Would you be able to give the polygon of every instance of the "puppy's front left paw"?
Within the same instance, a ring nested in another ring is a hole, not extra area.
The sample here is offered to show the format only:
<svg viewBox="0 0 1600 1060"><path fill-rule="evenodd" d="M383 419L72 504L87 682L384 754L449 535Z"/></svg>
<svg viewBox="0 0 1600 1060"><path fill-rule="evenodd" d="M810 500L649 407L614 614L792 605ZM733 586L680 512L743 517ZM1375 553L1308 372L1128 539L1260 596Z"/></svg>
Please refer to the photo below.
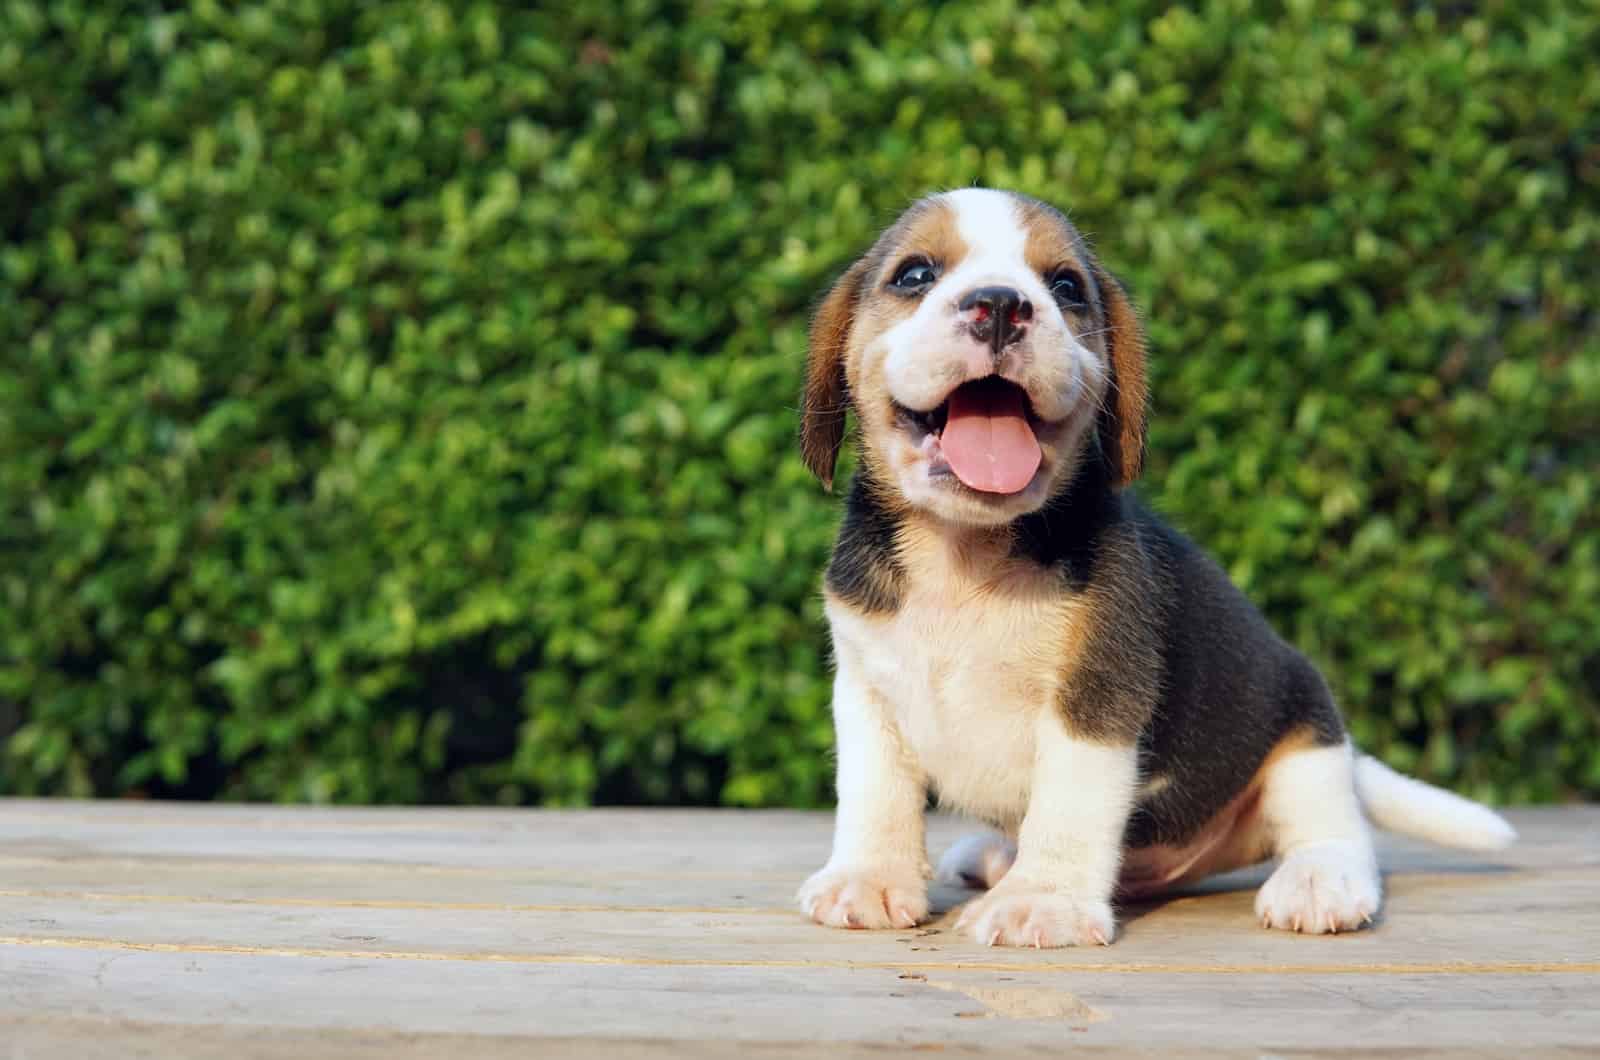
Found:
<svg viewBox="0 0 1600 1060"><path fill-rule="evenodd" d="M1085 900L1042 890L1008 889L1002 886L967 904L955 928L970 933L976 940L987 945L1021 946L1043 948L1111 944L1115 931L1114 917L1109 901Z"/></svg>
<svg viewBox="0 0 1600 1060"><path fill-rule="evenodd" d="M865 929L910 928L928 918L928 905L924 875L916 868L879 867L837 868L826 866L809 878L799 891L798 898L802 910L817 923L834 927Z"/></svg>

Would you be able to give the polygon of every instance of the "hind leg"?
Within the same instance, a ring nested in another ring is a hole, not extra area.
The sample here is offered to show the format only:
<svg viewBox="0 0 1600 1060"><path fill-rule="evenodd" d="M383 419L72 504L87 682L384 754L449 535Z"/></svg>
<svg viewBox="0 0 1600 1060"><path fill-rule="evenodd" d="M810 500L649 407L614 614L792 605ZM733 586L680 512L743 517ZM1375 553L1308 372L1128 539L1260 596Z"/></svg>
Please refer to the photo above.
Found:
<svg viewBox="0 0 1600 1060"><path fill-rule="evenodd" d="M1334 746L1308 747L1277 756L1263 778L1261 811L1275 851L1282 862L1258 893L1254 909L1264 926L1315 934L1354 930L1370 923L1381 905L1381 884L1369 828L1355 792L1352 751L1348 742Z"/></svg>
<svg viewBox="0 0 1600 1060"><path fill-rule="evenodd" d="M974 889L989 889L994 887L1010 868L1017 855L1017 846L1012 840L993 832L983 832L965 836L952 845L940 859L935 877L941 883Z"/></svg>

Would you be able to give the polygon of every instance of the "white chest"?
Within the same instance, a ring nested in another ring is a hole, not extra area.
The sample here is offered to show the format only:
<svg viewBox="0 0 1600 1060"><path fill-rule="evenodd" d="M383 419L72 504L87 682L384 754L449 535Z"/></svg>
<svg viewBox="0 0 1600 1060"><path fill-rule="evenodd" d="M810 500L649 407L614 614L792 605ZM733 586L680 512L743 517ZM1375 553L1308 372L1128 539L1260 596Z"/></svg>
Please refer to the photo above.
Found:
<svg viewBox="0 0 1600 1060"><path fill-rule="evenodd" d="M1072 606L1060 590L1035 571L1003 570L987 579L966 575L949 565L915 572L902 606L891 616L866 617L844 606L828 606L836 652L854 670L915 757L945 805L1012 828L1026 810L1035 755L1035 726L1040 710L1052 709L1069 649Z"/></svg>

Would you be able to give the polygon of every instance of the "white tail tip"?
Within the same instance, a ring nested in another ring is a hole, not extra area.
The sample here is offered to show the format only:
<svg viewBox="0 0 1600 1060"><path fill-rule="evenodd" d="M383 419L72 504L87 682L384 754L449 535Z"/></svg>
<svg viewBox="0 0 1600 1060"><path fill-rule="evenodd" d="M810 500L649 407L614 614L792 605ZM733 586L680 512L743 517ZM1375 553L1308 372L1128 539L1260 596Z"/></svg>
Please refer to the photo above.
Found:
<svg viewBox="0 0 1600 1060"><path fill-rule="evenodd" d="M1399 773L1371 756L1358 754L1355 767L1355 784L1358 796L1368 815L1381 828L1427 840L1441 845L1469 850L1486 851L1502 849L1517 839L1515 829L1501 815L1481 804Z"/></svg>

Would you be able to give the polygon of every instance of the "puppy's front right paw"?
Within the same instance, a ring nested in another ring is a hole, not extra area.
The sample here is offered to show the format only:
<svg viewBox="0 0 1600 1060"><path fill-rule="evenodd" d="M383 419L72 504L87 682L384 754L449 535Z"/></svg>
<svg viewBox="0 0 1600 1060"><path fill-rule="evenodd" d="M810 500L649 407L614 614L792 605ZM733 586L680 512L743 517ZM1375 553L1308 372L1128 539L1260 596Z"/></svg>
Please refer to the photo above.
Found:
<svg viewBox="0 0 1600 1060"><path fill-rule="evenodd" d="M798 893L799 904L803 912L818 923L826 926L862 929L911 928L928 917L928 905L925 880L917 868L904 869L891 866L871 866L856 868L837 868L826 866L807 880Z"/></svg>

